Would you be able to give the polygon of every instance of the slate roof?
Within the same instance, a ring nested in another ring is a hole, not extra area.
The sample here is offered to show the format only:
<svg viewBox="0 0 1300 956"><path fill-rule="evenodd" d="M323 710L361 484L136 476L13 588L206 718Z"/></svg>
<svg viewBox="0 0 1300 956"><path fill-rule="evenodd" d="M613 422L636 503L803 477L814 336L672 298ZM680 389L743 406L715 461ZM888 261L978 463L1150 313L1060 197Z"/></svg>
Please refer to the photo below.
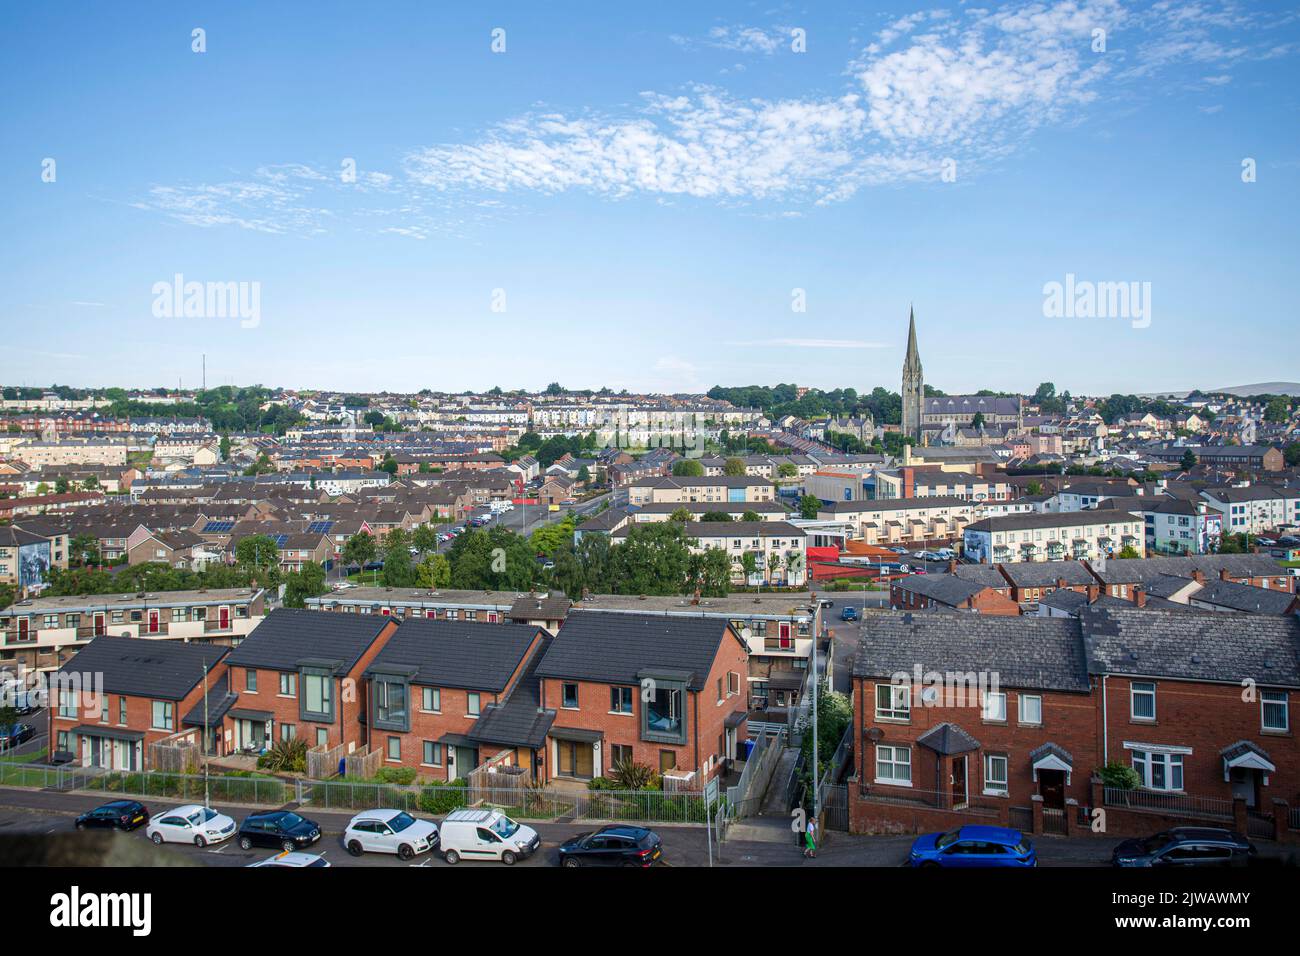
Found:
<svg viewBox="0 0 1300 956"><path fill-rule="evenodd" d="M378 672L396 670L410 672L412 682L429 686L450 687L499 693L507 687L510 678L521 664L540 628L527 625L413 619L403 622L366 670L367 678Z"/></svg>
<svg viewBox="0 0 1300 956"><path fill-rule="evenodd" d="M556 717L555 709L541 709L540 682L537 672L551 641L543 632L543 642L539 647L508 697L501 704L488 704L469 732L469 737L478 742L505 746L542 747Z"/></svg>
<svg viewBox="0 0 1300 956"><path fill-rule="evenodd" d="M530 619L561 620L566 618L572 603L566 594L560 591L543 594L521 595L514 603L507 615L510 620L524 622Z"/></svg>
<svg viewBox="0 0 1300 956"><path fill-rule="evenodd" d="M1074 765L1074 758L1068 751L1053 742L1047 742L1030 751L1029 756L1031 765L1046 756L1054 756L1070 766Z"/></svg>
<svg viewBox="0 0 1300 956"><path fill-rule="evenodd" d="M948 721L935 726L915 740L918 744L943 755L959 754L979 749L980 744L974 738L960 727Z"/></svg>
<svg viewBox="0 0 1300 956"><path fill-rule="evenodd" d="M342 662L334 673L343 674L351 670L387 624L395 622L391 616L350 614L299 609L280 608L271 612L230 654L227 661L230 665L295 671L303 660L328 660Z"/></svg>
<svg viewBox="0 0 1300 956"><path fill-rule="evenodd" d="M1189 601L1206 603L1218 607L1255 614L1276 615L1285 615L1296 599L1295 595L1289 592L1261 588L1246 584L1214 579L1189 596Z"/></svg>
<svg viewBox="0 0 1300 956"><path fill-rule="evenodd" d="M538 669L538 676L545 678L567 678L603 683L638 684L641 673L648 670L670 670L689 673L688 688L698 691L703 689L704 682L723 641L729 633L738 641L726 621L716 619L658 615L584 613L570 615L552 643Z"/></svg>
<svg viewBox="0 0 1300 956"><path fill-rule="evenodd" d="M101 636L95 638L59 669L60 674L103 674L103 692L180 701L202 681L204 663L211 670L231 649L222 646L154 639Z"/></svg>
<svg viewBox="0 0 1300 956"><path fill-rule="evenodd" d="M1080 619L1090 673L1161 677L1219 683L1239 683L1247 678L1266 686L1300 686L1300 621L1290 618L1245 615L1228 612L1190 614L1150 609L1088 609L1081 610Z"/></svg>
<svg viewBox="0 0 1300 956"><path fill-rule="evenodd" d="M206 717L206 726L211 727L220 726L225 715L238 699L238 694L229 691L228 671L224 671L216 682L210 682L206 698L207 702L206 710L203 698L182 719L183 724L194 726L204 726Z"/></svg>
<svg viewBox="0 0 1300 956"><path fill-rule="evenodd" d="M1221 569L1226 568L1232 577L1247 577L1280 576L1286 572L1274 560L1265 554L1221 554L1120 559L1107 559L1103 567L1098 567L1099 561L1091 564L1093 572L1106 584L1142 583L1149 577L1165 574L1188 578L1198 569L1208 578L1217 578Z"/></svg>
<svg viewBox="0 0 1300 956"><path fill-rule="evenodd" d="M889 612L871 615L864 623L853 665L853 677L887 677L900 672L912 673L919 663L922 672L998 672L1000 685L1036 689L1086 692L1090 687L1079 623L1073 619L956 614L920 614Z"/></svg>
<svg viewBox="0 0 1300 956"><path fill-rule="evenodd" d="M1002 569L1005 576L1015 585L1022 588L1043 587L1056 587L1058 580L1064 580L1066 584L1074 586L1095 585L1097 581L1079 561L1061 561L1059 562L1019 562L1003 564Z"/></svg>
<svg viewBox="0 0 1300 956"><path fill-rule="evenodd" d="M937 574L920 576L912 575L892 583L894 587L920 595L950 606L957 606L980 593L986 589L984 585L963 580L952 574Z"/></svg>
<svg viewBox="0 0 1300 956"><path fill-rule="evenodd" d="M1006 590L1010 589L1010 584L997 568L991 565L979 564L958 564L953 572L954 576L969 582L980 584L986 587Z"/></svg>

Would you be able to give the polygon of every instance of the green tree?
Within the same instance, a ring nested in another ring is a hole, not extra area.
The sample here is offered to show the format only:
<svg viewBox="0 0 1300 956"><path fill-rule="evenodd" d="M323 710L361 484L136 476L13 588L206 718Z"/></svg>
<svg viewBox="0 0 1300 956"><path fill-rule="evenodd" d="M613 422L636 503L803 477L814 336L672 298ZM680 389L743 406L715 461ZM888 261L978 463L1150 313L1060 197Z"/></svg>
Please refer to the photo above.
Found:
<svg viewBox="0 0 1300 956"><path fill-rule="evenodd" d="M350 537L345 544L341 554L345 566L357 566L360 570L375 560L378 554L378 548L375 538L369 533L365 531L360 531Z"/></svg>
<svg viewBox="0 0 1300 956"><path fill-rule="evenodd" d="M222 435L219 445L220 457L222 461L229 461L231 450L231 442L228 435Z"/></svg>
<svg viewBox="0 0 1300 956"><path fill-rule="evenodd" d="M725 460L723 471L724 475L731 476L742 476L746 475L747 471L746 463L744 459L737 457L730 457Z"/></svg>
<svg viewBox="0 0 1300 956"><path fill-rule="evenodd" d="M451 565L447 557L442 554L430 554L424 558L416 568L416 587L434 590L450 587L452 579Z"/></svg>
<svg viewBox="0 0 1300 956"><path fill-rule="evenodd" d="M702 463L697 459L681 459L673 463L672 474L677 477L702 477L704 474L704 469Z"/></svg>
<svg viewBox="0 0 1300 956"><path fill-rule="evenodd" d="M1182 470L1187 471L1197 466L1198 461L1197 457L1191 448L1187 448L1182 455L1180 463Z"/></svg>
<svg viewBox="0 0 1300 956"><path fill-rule="evenodd" d="M288 572L284 578L285 589L284 596L285 607L298 608L305 608L305 598L318 597L328 592L324 567L315 561L305 563L299 571Z"/></svg>
<svg viewBox="0 0 1300 956"><path fill-rule="evenodd" d="M801 517L806 520L815 520L822 507L821 499L813 495L805 494L800 499L799 505Z"/></svg>
<svg viewBox="0 0 1300 956"><path fill-rule="evenodd" d="M704 522L733 521L731 514L724 511L711 511L701 514L700 521Z"/></svg>
<svg viewBox="0 0 1300 956"><path fill-rule="evenodd" d="M750 510L745 510L741 516L741 520L747 522L756 522L764 520L756 511Z"/></svg>
<svg viewBox="0 0 1300 956"><path fill-rule="evenodd" d="M411 544L422 554L437 551L437 542L438 532L431 524L421 524L415 528L411 535Z"/></svg>
<svg viewBox="0 0 1300 956"><path fill-rule="evenodd" d="M779 465L777 471L778 477L785 478L797 477L798 473L798 468L794 463L786 462Z"/></svg>
<svg viewBox="0 0 1300 956"><path fill-rule="evenodd" d="M685 524L690 522L694 519L691 513L685 506L676 508L670 515L669 521Z"/></svg>
<svg viewBox="0 0 1300 956"><path fill-rule="evenodd" d="M82 567L88 565L98 564L100 560L99 543L98 539L94 534L82 533L72 537L69 544L69 563L75 567Z"/></svg>
<svg viewBox="0 0 1300 956"><path fill-rule="evenodd" d="M410 550L411 546L411 535L401 528L394 528L386 534L383 545L383 567L382 576L384 585L388 587L411 587L415 585L416 574Z"/></svg>
<svg viewBox="0 0 1300 956"><path fill-rule="evenodd" d="M279 549L276 539L264 534L255 534L242 538L236 545L236 563L240 566L258 573L269 567L279 567Z"/></svg>

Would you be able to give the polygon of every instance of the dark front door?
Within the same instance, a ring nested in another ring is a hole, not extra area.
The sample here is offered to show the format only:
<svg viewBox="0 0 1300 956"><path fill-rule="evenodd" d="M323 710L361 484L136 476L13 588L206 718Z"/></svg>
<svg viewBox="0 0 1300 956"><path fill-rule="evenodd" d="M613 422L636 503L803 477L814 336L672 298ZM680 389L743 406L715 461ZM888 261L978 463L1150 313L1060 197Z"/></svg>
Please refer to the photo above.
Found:
<svg viewBox="0 0 1300 956"><path fill-rule="evenodd" d="M1039 770L1040 790L1045 808L1058 809L1064 809L1065 804L1064 785L1065 787L1064 771L1056 770Z"/></svg>
<svg viewBox="0 0 1300 956"><path fill-rule="evenodd" d="M967 801L966 771L967 759L965 755L953 759L952 770L952 799L954 807L963 806Z"/></svg>

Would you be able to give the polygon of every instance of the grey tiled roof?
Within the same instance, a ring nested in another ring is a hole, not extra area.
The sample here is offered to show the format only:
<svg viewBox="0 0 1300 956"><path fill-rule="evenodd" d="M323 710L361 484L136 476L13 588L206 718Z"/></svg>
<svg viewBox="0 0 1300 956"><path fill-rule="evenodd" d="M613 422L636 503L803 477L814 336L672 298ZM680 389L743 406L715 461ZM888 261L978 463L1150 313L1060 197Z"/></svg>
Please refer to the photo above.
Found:
<svg viewBox="0 0 1300 956"><path fill-rule="evenodd" d="M1141 583L1149 577L1165 574L1189 578L1194 570L1199 570L1208 578L1217 578L1221 569L1227 569L1232 577L1280 576L1286 572L1274 560L1265 554L1217 554L1176 557L1159 557L1120 559L1108 559L1103 568L1099 568L1096 561L1091 564L1093 571L1107 584Z"/></svg>
<svg viewBox="0 0 1300 956"><path fill-rule="evenodd" d="M1296 596L1289 592L1261 588L1246 584L1220 580L1206 581L1205 586L1188 596L1191 603L1201 602L1219 607L1255 614L1284 615L1295 601Z"/></svg>
<svg viewBox="0 0 1300 956"><path fill-rule="evenodd" d="M375 657L366 674L393 669L413 671L413 682L429 686L450 687L499 693L505 689L511 676L523 661L529 647L539 632L539 628L523 624L503 624L413 619L404 622Z"/></svg>
<svg viewBox="0 0 1300 956"><path fill-rule="evenodd" d="M1008 590L1011 586L1006 579L996 567L983 564L958 564L953 573L957 577L963 580L980 584L986 587Z"/></svg>
<svg viewBox="0 0 1300 956"><path fill-rule="evenodd" d="M1300 686L1300 620L1223 612L1193 614L1147 609L1086 609L1081 611L1080 618L1091 673L1162 677L1201 681L1239 683L1246 678L1265 686Z"/></svg>
<svg viewBox="0 0 1300 956"><path fill-rule="evenodd" d="M284 670L297 670L300 661L307 659L340 661L342 665L335 673L345 673L353 667L386 625L395 621L392 617L381 615L365 615L281 608L273 611L229 654L228 663L232 666L259 667Z"/></svg>
<svg viewBox="0 0 1300 956"><path fill-rule="evenodd" d="M101 636L95 638L59 669L60 674L102 674L104 693L144 696L168 700L180 700L202 682L205 662L210 671L230 650L223 646L158 639Z"/></svg>
<svg viewBox="0 0 1300 956"><path fill-rule="evenodd" d="M1029 758L1031 765L1043 757L1050 755L1056 757L1069 765L1073 766L1074 760L1073 756L1063 748L1053 742L1047 742L1030 751Z"/></svg>
<svg viewBox="0 0 1300 956"><path fill-rule="evenodd" d="M917 738L917 743L943 755L965 753L979 748L979 742L960 727L949 722L943 722Z"/></svg>
<svg viewBox="0 0 1300 956"><path fill-rule="evenodd" d="M917 614L890 612L870 616L864 623L853 667L854 677L888 677L899 672L913 673L917 664L924 672L995 672L1002 686L1068 691L1088 691L1089 682L1078 622L1071 619L957 614Z"/></svg>
<svg viewBox="0 0 1300 956"><path fill-rule="evenodd" d="M1064 580L1067 585L1096 585L1096 580L1079 561L1060 561L1058 562L1016 562L1004 564L1002 568L1005 575L1018 587L1053 587L1057 585L1058 580Z"/></svg>
<svg viewBox="0 0 1300 956"><path fill-rule="evenodd" d="M488 705L470 731L468 736L479 742L504 746L543 747L548 732L555 721L556 713L554 709L541 710L540 683L537 671L550 643L548 637L534 653L526 669L507 698L500 704Z"/></svg>
<svg viewBox="0 0 1300 956"><path fill-rule="evenodd" d="M724 639L728 639L729 624L725 621L711 618L654 615L589 613L570 614L538 668L538 675L545 678L566 678L605 683L638 684L641 672L654 669L680 671L690 675L688 686L693 690L700 690Z"/></svg>
<svg viewBox="0 0 1300 956"><path fill-rule="evenodd" d="M985 586L977 583L965 581L954 575L948 574L921 575L911 575L892 583L894 587L923 596L950 606L956 606L985 590Z"/></svg>

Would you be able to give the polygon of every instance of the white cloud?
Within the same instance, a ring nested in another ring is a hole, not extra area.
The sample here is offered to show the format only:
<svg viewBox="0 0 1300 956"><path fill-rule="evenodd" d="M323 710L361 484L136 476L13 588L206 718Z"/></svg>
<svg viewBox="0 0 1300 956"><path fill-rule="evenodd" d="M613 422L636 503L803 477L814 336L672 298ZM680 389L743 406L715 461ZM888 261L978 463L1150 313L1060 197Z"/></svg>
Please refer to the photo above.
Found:
<svg viewBox="0 0 1300 956"><path fill-rule="evenodd" d="M766 28L738 25L712 27L704 37L697 38L673 34L669 39L685 49L692 49L701 46L734 52L770 55L782 48L790 40L790 29Z"/></svg>

